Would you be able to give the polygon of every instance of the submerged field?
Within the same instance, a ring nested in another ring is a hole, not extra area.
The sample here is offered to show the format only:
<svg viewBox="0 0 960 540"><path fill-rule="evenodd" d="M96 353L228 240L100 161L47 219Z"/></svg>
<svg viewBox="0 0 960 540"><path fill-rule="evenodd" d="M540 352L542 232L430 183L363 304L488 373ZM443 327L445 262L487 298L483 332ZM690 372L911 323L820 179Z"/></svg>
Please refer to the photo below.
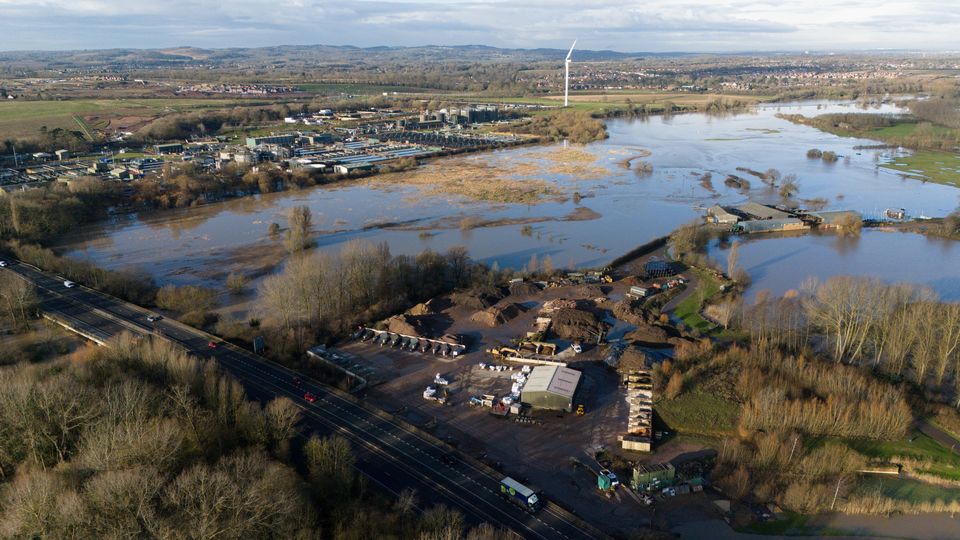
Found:
<svg viewBox="0 0 960 540"><path fill-rule="evenodd" d="M882 166L900 172L907 177L951 186L960 187L960 155L948 153L929 151L920 151L909 156L901 157Z"/></svg>

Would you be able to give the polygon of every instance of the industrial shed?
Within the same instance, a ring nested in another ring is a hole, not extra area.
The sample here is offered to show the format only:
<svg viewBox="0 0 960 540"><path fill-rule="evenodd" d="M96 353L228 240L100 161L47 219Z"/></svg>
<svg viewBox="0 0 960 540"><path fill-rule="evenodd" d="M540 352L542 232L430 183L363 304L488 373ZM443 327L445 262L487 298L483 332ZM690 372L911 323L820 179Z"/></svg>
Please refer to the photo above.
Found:
<svg viewBox="0 0 960 540"><path fill-rule="evenodd" d="M572 411L575 397L581 377L581 372L562 366L536 366L532 371L522 390L521 400L535 408Z"/></svg>

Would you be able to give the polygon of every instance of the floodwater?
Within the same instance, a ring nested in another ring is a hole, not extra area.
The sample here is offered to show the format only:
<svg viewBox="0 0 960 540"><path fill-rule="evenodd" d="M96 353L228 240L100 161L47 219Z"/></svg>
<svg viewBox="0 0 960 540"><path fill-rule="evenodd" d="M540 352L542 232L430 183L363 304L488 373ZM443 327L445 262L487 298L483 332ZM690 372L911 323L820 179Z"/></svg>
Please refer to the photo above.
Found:
<svg viewBox="0 0 960 540"><path fill-rule="evenodd" d="M908 282L935 290L943 301L960 301L960 242L896 231L867 230L856 236L839 236L831 233L785 234L755 236L747 238L738 237L738 265L746 270L753 280L747 295L752 299L759 291L769 291L772 295L779 296L792 289L800 289L807 280L823 281L835 275L863 275L878 278L887 282ZM713 243L709 254L725 266L730 244L721 245Z"/></svg>
<svg viewBox="0 0 960 540"><path fill-rule="evenodd" d="M602 266L617 256L702 215L706 206L756 200L776 203L778 193L738 167L762 171L772 168L798 177L799 199L825 199L828 209L855 209L872 218L888 207L904 208L913 215L942 216L960 205L960 189L903 178L879 165L898 156L896 151L856 148L878 144L874 141L837 137L775 117L778 113L814 115L830 112L862 112L853 103L808 102L762 106L749 113L721 116L691 114L608 121L609 139L581 148L594 155L603 174L579 175L555 171L557 145L527 147L432 161L419 170L436 176L462 162L501 168L515 179L544 179L564 194L535 204L509 204L475 201L463 196L426 191L423 186L379 179L241 199L194 208L122 216L84 228L64 238L57 250L71 256L87 258L107 268L136 267L146 269L161 283L220 285L232 269L263 276L282 262L282 251L266 232L271 221L285 226L287 209L303 204L312 208L319 249L337 249L346 241L357 239L388 243L393 253L417 253L427 248L439 251L463 244L474 258L506 268L522 268L534 255L541 261L548 256L555 267ZM947 249L918 235L902 235L894 247L870 232L852 247L838 248L830 237L787 242L768 239L770 248L784 255L791 249L809 249L820 258L796 257L777 273L762 264L767 242L751 242L743 251L744 265L754 256L756 272L782 275L779 283L755 280L772 289L795 287L809 274L825 277L824 270L873 275L883 257L900 262L880 276L892 280L916 280L936 286L945 297L958 294L950 288L960 262L960 249ZM832 165L805 157L809 148L836 151L842 158ZM745 193L723 184L728 173L751 180L752 189ZM506 224L468 229L459 225L464 218L491 222L511 220ZM644 176L636 172L639 160L652 164L653 172ZM570 219L579 208L591 210L592 219ZM893 105L884 105L866 112L898 112ZM699 174L712 173L712 185L702 185ZM628 168L622 162L648 151ZM901 253L909 253L910 264L902 263Z"/></svg>

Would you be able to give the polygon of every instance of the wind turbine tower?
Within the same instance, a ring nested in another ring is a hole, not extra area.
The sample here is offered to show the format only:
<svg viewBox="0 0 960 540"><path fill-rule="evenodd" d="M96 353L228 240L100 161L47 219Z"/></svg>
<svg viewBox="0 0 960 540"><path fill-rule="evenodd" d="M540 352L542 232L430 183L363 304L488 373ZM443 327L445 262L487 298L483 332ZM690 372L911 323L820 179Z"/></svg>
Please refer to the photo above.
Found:
<svg viewBox="0 0 960 540"><path fill-rule="evenodd" d="M565 78L564 101L564 107L567 107L569 105L568 101L569 85L569 73L571 60L571 56L574 48L576 44L576 39L572 45L566 57L565 62Z"/></svg>

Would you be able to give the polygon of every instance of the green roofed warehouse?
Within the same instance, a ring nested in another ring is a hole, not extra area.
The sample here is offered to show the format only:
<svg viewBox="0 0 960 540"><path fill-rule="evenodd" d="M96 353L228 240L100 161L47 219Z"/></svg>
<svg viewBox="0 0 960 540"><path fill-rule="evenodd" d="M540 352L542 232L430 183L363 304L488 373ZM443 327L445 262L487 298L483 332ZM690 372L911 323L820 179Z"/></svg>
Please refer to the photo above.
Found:
<svg viewBox="0 0 960 540"><path fill-rule="evenodd" d="M572 411L575 398L581 376L581 372L562 366L536 366L532 371L521 392L521 400L535 408Z"/></svg>

